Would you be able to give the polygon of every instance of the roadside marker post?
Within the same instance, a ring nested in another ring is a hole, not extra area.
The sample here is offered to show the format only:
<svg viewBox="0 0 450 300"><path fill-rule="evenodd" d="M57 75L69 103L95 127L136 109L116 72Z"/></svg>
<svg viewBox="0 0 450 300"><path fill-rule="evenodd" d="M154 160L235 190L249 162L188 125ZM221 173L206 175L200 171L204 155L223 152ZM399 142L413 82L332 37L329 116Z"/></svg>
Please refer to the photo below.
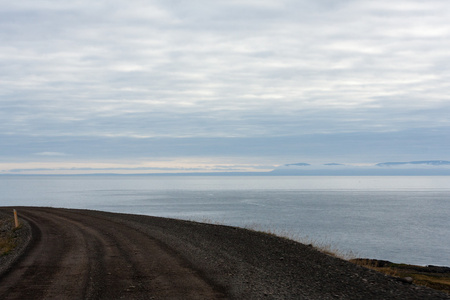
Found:
<svg viewBox="0 0 450 300"><path fill-rule="evenodd" d="M15 228L18 228L19 227L19 223L16 209L13 210L14 214Z"/></svg>

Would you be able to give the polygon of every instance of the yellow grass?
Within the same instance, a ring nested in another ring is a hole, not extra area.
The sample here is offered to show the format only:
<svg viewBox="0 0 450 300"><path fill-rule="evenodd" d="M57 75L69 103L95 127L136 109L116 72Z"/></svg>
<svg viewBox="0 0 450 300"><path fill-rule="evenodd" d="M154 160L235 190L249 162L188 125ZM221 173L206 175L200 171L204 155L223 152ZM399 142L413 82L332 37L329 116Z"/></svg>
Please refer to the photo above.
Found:
<svg viewBox="0 0 450 300"><path fill-rule="evenodd" d="M414 284L419 285L425 286L448 293L450 294L450 273L436 273L421 271L420 269L426 267L415 266L403 264L398 264L392 263L387 266L379 267L375 266L369 262L364 260L352 260L350 261L365 267L382 273L391 276L400 278L411 277Z"/></svg>
<svg viewBox="0 0 450 300"><path fill-rule="evenodd" d="M7 254L14 249L16 245L14 237L14 229L9 228L12 226L7 226L7 222L13 222L13 220L7 219L2 219L4 220L0 220L0 229L3 229L0 233L0 256L6 255Z"/></svg>
<svg viewBox="0 0 450 300"><path fill-rule="evenodd" d="M263 229L257 224L249 224L243 228L250 230L262 232L272 235L284 238L298 242L303 244L310 245L319 251L326 254L346 260L355 259L358 256L352 251L344 251L336 246L329 242L324 241L320 241L316 239L313 239L308 236L303 236L299 234L288 231L277 230L269 229Z"/></svg>

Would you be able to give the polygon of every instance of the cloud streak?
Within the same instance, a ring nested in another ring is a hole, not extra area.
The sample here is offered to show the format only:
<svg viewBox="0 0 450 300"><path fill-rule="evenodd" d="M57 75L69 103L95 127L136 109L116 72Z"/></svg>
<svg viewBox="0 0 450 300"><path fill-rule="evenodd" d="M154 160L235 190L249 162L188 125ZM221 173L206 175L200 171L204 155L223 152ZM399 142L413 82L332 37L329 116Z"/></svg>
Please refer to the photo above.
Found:
<svg viewBox="0 0 450 300"><path fill-rule="evenodd" d="M134 138L129 143L138 145L141 138L195 139L236 138L251 139L310 136L324 137L353 133L360 136L373 136L388 132L403 132L418 131L420 140L430 134L449 130L450 46L450 7L445 0L421 1L248 1L198 1L187 3L179 1L74 1L70 2L24 1L3 3L0 12L0 84L0 129L3 134L31 141L35 137L41 137L46 146L40 152L52 152L51 140L58 139L62 142L72 139L126 137ZM326 137L321 144L328 145Z"/></svg>

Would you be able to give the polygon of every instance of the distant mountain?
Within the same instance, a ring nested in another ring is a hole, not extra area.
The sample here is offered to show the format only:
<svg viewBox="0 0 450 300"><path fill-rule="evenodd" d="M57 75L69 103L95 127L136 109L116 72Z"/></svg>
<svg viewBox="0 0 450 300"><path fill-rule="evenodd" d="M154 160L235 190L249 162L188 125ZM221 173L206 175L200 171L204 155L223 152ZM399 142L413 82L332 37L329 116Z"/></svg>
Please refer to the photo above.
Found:
<svg viewBox="0 0 450 300"><path fill-rule="evenodd" d="M337 163L314 164L304 163L296 163L283 165L268 173L271 175L285 175L324 176L431 176L435 175L442 176L450 176L450 161L438 160L430 160L428 161L394 162L387 162L370 165L348 165Z"/></svg>
<svg viewBox="0 0 450 300"><path fill-rule="evenodd" d="M419 165L438 166L450 166L450 161L438 160L433 160L431 161L421 161L401 162L390 162L380 163L376 164L376 166L383 167L400 166L405 165Z"/></svg>
<svg viewBox="0 0 450 300"><path fill-rule="evenodd" d="M286 167L293 166L310 166L310 164L306 163L295 163L291 164L287 164L285 165Z"/></svg>

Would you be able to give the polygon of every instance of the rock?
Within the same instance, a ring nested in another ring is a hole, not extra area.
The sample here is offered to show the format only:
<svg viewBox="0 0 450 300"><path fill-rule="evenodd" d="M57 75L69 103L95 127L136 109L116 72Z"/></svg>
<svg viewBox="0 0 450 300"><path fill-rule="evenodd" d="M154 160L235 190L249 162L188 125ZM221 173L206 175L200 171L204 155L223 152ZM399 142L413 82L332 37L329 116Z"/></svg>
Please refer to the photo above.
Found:
<svg viewBox="0 0 450 300"><path fill-rule="evenodd" d="M399 278L400 281L408 284L412 284L413 282L413 278L411 277L406 277L402 278Z"/></svg>

